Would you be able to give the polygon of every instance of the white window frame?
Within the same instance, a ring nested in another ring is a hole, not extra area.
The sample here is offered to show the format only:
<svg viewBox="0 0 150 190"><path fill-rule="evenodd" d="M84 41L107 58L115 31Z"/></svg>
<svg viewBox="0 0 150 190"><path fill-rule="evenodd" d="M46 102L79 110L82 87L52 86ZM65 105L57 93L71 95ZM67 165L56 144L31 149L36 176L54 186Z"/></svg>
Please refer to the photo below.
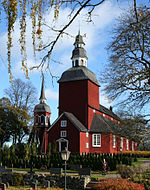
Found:
<svg viewBox="0 0 150 190"><path fill-rule="evenodd" d="M43 115L40 116L40 121L41 125L44 125L45 123L45 116ZM43 123L42 121L41 117L42 118L43 116Z"/></svg>
<svg viewBox="0 0 150 190"><path fill-rule="evenodd" d="M60 131L60 137L67 137L67 131Z"/></svg>
<svg viewBox="0 0 150 190"><path fill-rule="evenodd" d="M61 120L61 127L66 127L67 125L67 120Z"/></svg>
<svg viewBox="0 0 150 190"><path fill-rule="evenodd" d="M49 120L49 116L46 116L45 119L45 123L48 124Z"/></svg>
<svg viewBox="0 0 150 190"><path fill-rule="evenodd" d="M116 148L116 137L117 136L113 135L113 148Z"/></svg>
<svg viewBox="0 0 150 190"><path fill-rule="evenodd" d="M89 133L87 131L86 133L86 137L89 137Z"/></svg>
<svg viewBox="0 0 150 190"><path fill-rule="evenodd" d="M134 141L132 141L132 151L134 151Z"/></svg>
<svg viewBox="0 0 150 190"><path fill-rule="evenodd" d="M95 147L101 147L101 134L93 134L92 137L92 146ZM98 142L98 140L99 140L99 141Z"/></svg>
<svg viewBox="0 0 150 190"><path fill-rule="evenodd" d="M38 125L39 121L39 116L37 114L35 117L35 124Z"/></svg>
<svg viewBox="0 0 150 190"><path fill-rule="evenodd" d="M120 142L120 149L123 150L123 137L121 137Z"/></svg>
<svg viewBox="0 0 150 190"><path fill-rule="evenodd" d="M86 143L86 148L89 148L89 143Z"/></svg>
<svg viewBox="0 0 150 190"><path fill-rule="evenodd" d="M126 146L127 144L126 149L129 150L129 139L126 139Z"/></svg>

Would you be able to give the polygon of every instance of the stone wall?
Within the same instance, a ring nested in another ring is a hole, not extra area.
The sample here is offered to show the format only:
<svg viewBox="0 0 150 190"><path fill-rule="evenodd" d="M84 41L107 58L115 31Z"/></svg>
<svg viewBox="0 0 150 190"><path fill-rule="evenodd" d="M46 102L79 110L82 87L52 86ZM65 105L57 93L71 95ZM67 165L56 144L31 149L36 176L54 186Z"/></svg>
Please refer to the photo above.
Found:
<svg viewBox="0 0 150 190"><path fill-rule="evenodd" d="M50 186L53 187L57 187L64 188L64 180L65 182L64 176L59 176L39 174L22 174L23 176L23 185L29 185L29 186L34 183L35 183L40 186L45 186L45 185L47 181L50 181ZM67 176L67 188L79 190L80 189L84 189L86 186L90 181L90 177L69 176ZM5 184L8 183L11 185L13 185L14 175L16 174L10 173L4 173L0 175L0 182L5 183Z"/></svg>

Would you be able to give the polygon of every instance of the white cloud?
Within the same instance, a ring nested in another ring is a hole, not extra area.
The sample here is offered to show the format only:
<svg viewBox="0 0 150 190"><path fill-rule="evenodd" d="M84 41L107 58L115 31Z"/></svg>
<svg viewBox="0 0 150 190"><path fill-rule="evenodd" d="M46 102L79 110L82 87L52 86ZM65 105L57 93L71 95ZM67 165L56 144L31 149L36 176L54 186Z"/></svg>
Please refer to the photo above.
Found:
<svg viewBox="0 0 150 190"><path fill-rule="evenodd" d="M113 104L111 100L104 94L100 93L100 98L99 96L100 100L100 104L103 105L108 108L111 106L114 106L111 104Z"/></svg>
<svg viewBox="0 0 150 190"><path fill-rule="evenodd" d="M105 39L100 36L99 32L104 30L112 23L113 19L119 15L122 11L119 6L113 3L113 1L106 1L100 6L96 8L93 14L93 20L94 24L86 22L86 15L88 10L84 9L78 17L66 31L75 37L79 29L79 24L80 22L81 34L87 33L87 38L84 39L86 46L86 50L92 50L92 47L103 42ZM62 60L69 55L73 48L72 43L73 45L74 39L68 36L64 35L59 40L54 50L53 57L56 55L55 59ZM12 55L13 65L16 67L14 72L18 73L20 68L19 64L20 66L21 61L20 46L19 42L20 32L19 20L15 23L13 37L13 42ZM54 22L53 18L53 14L54 14L53 10L47 12L43 17L46 22L46 24L50 26L54 26L58 29L60 29L68 22L70 18L68 16L71 10L68 8L64 9L60 9L60 15L57 21ZM27 17L26 47L28 59L27 61L29 66L35 65L35 60L33 55L32 38L31 36L32 30L31 18ZM43 44L46 44L53 40L57 33L52 32L48 27L43 26L43 39L42 37ZM0 47L1 51L0 55L6 58L7 54L7 32L0 37L1 42ZM44 52L40 54L38 52L37 61L36 63L39 64L45 52ZM62 65L55 64L56 66L52 66L58 74L58 67L62 72ZM71 67L71 62L67 57L67 65L69 61ZM65 49L65 54L63 53ZM31 72L34 73L36 72Z"/></svg>
<svg viewBox="0 0 150 190"><path fill-rule="evenodd" d="M47 100L52 100L57 101L58 99L58 92L54 91L50 89L46 89L45 92Z"/></svg>

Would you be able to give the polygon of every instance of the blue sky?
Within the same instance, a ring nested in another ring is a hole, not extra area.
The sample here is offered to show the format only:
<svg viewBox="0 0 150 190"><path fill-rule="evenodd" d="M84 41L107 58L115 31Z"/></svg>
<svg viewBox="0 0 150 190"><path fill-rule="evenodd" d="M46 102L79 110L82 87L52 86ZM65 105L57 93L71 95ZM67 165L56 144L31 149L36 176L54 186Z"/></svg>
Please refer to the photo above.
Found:
<svg viewBox="0 0 150 190"><path fill-rule="evenodd" d="M103 4L95 9L93 13L93 23L86 23L86 17L87 9L83 10L79 16L73 24L68 28L66 32L70 33L73 37L66 36L64 35L58 42L54 50L52 55L52 59L56 60L61 62L62 64L51 62L50 68L53 75L60 77L63 71L71 67L71 56L73 48L74 38L77 34L80 26L81 35L86 34L84 40L88 58L88 68L96 74L98 78L105 66L108 61L108 55L105 49L111 39L111 34L112 28L115 24L115 19L128 9L132 5L133 1L131 0L108 0ZM4 89L8 88L10 84L9 82L7 58L7 27L6 23L3 19L0 25L0 98L4 97ZM52 122L57 118L58 114L58 86L57 79L54 78L53 81L49 73L45 73L45 85L46 91L47 103L50 107L52 112L51 119ZM24 81L27 80L24 75L23 71L21 69L21 61L19 41L19 20L15 24L13 36L12 61L12 71L15 78L20 78ZM31 23L31 19L27 17L27 33L26 37L27 41L27 52L28 58L27 62L29 67L40 63L42 56L43 58L44 53L38 54L35 60L33 53L31 31L32 33ZM69 20L68 15L70 11L69 7L64 9L60 9L60 13L58 19L55 21L53 21L53 10L46 12L43 16L47 25L54 26L59 29ZM40 70L34 70L29 73L30 80L35 87L36 87L38 91L37 98L37 104L39 100L41 85L41 74ZM54 32L50 31L47 27L42 28L43 32L43 36L42 40L44 44L48 43L55 36ZM113 106L114 102L109 101L107 97L103 92L101 86L100 91L100 103L106 107ZM148 3L148 0L137 0L137 4ZM3 18L3 14L1 17Z"/></svg>

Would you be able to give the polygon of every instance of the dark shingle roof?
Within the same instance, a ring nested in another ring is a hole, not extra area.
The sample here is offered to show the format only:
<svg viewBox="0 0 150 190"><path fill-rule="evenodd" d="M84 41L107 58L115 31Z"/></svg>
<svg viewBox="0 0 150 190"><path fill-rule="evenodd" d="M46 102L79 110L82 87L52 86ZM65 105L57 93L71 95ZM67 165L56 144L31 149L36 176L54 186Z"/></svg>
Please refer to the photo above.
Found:
<svg viewBox="0 0 150 190"><path fill-rule="evenodd" d="M45 93L44 80L44 74L43 76L42 83L41 92L40 99L39 97L40 103L43 103L46 99Z"/></svg>
<svg viewBox="0 0 150 190"><path fill-rule="evenodd" d="M84 44L85 45L84 41L83 43L83 38L80 34L80 31L79 33L76 37L75 40L74 45L77 44Z"/></svg>
<svg viewBox="0 0 150 190"><path fill-rule="evenodd" d="M100 105L100 109L99 110L100 112L110 116L115 119L120 121L120 118L115 114L113 113L115 112L111 112L113 111L107 108L102 105Z"/></svg>
<svg viewBox="0 0 150 190"><path fill-rule="evenodd" d="M78 57L76 58L80 57L83 58L87 58L86 51L84 48L80 47L76 48L73 50L71 59L74 58Z"/></svg>
<svg viewBox="0 0 150 190"><path fill-rule="evenodd" d="M64 72L61 77L58 81L59 83L64 82L74 81L85 80L89 80L96 84L96 85L100 86L96 76L94 73L87 68L83 66L78 66L80 67L73 67Z"/></svg>
<svg viewBox="0 0 150 190"><path fill-rule="evenodd" d="M105 133L109 133L113 132L111 129L111 128L107 122L103 119L103 117L97 114L94 114L94 115L90 129L90 132L96 132Z"/></svg>
<svg viewBox="0 0 150 190"><path fill-rule="evenodd" d="M107 108L102 105L100 105L99 109L96 108L92 106L88 105L90 107L93 109L94 109L109 116L119 121L121 121L121 119L111 110Z"/></svg>
<svg viewBox="0 0 150 190"><path fill-rule="evenodd" d="M109 119L105 117L102 118L106 121L104 122L108 122L107 123L110 127L114 134L123 136L127 136L127 131L125 130L124 129L121 125L118 124L113 121L112 121Z"/></svg>
<svg viewBox="0 0 150 190"><path fill-rule="evenodd" d="M61 117L65 115L74 126L80 131L85 131L86 133L87 130L85 126L71 113L67 112L63 112L54 122L48 130L49 131Z"/></svg>
<svg viewBox="0 0 150 190"><path fill-rule="evenodd" d="M50 107L45 103L41 103L37 105L36 105L34 109L34 112L46 112L51 113Z"/></svg>
<svg viewBox="0 0 150 190"><path fill-rule="evenodd" d="M94 114L93 120L90 128L90 132L108 133L111 133L122 136L126 136L124 137L128 136L128 132L121 127L121 126L107 118L104 117L98 114Z"/></svg>
<svg viewBox="0 0 150 190"><path fill-rule="evenodd" d="M73 124L79 131L87 131L86 127L76 118L73 114L68 112L64 112L64 114Z"/></svg>

